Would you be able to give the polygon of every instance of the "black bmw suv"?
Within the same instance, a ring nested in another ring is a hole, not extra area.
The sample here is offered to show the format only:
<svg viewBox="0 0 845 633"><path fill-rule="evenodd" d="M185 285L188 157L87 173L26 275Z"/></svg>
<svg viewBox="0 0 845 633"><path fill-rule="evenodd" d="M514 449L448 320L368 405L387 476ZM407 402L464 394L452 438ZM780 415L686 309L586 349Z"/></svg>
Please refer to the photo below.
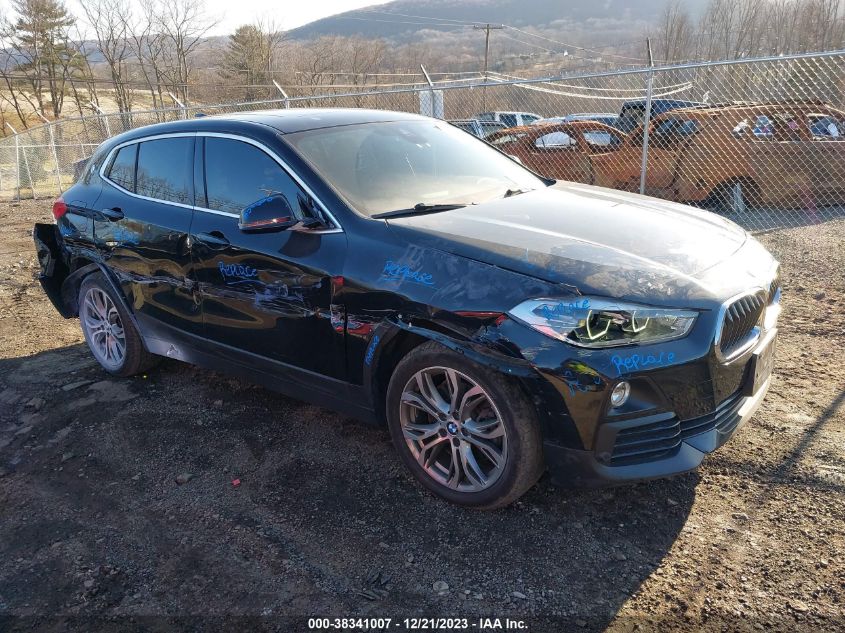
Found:
<svg viewBox="0 0 845 633"><path fill-rule="evenodd" d="M452 502L479 508L501 507L522 495L547 469L558 483L592 485L659 477L693 469L752 415L769 387L780 301L776 260L751 236L724 218L688 207L621 192L542 179L498 151L442 121L402 113L360 110L300 109L211 117L140 128L108 140L92 156L78 182L52 206L56 224L36 224L34 234L45 292L63 317L79 317L87 344L105 370L124 377L149 369L160 355L230 373L363 420L387 424L401 459L424 486Z"/></svg>

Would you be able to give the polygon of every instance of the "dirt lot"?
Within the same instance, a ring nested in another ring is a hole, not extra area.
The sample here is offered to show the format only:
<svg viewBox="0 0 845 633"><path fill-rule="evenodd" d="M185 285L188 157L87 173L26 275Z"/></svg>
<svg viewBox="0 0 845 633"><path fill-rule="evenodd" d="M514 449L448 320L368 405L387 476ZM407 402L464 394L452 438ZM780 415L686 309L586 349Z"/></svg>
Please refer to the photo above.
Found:
<svg viewBox="0 0 845 633"><path fill-rule="evenodd" d="M760 237L783 262L785 305L774 385L757 416L695 474L602 492L555 489L544 480L514 507L488 514L461 510L429 496L403 471L385 432L221 375L168 361L146 376L122 381L109 378L88 355L76 320L65 321L52 309L35 280L36 263L27 232L48 204L0 205L0 478L0 630L213 630L307 630L306 622L286 620L282 616L382 616L397 619L421 615L523 618L532 633L589 630L843 630L845 614L845 219L768 233Z"/></svg>

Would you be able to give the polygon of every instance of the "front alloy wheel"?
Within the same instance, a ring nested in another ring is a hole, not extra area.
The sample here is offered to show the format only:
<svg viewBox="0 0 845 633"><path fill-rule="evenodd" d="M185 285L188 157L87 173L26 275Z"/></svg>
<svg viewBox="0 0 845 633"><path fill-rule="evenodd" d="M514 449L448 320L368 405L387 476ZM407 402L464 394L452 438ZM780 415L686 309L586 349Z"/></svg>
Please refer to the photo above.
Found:
<svg viewBox="0 0 845 633"><path fill-rule="evenodd" d="M501 419L501 415L487 392L473 380L457 370L446 367L433 367L417 371L404 387L401 398L400 421L406 444L419 465L432 479L451 489L463 492L477 492L492 486L501 476L507 460L507 431Z"/></svg>
<svg viewBox="0 0 845 633"><path fill-rule="evenodd" d="M480 365L434 342L427 342L411 350L397 365L389 383L386 400L387 421L393 442L404 463L420 483L436 494L454 503L480 509L490 509L505 506L518 498L535 483L543 471L542 442L535 411L525 394L514 380L493 368Z"/></svg>

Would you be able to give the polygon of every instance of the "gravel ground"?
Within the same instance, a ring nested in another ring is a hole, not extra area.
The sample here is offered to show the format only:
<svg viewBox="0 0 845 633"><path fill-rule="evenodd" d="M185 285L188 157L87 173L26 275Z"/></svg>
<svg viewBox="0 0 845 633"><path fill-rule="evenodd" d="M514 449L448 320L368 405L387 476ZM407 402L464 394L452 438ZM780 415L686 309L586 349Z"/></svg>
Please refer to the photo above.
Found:
<svg viewBox="0 0 845 633"><path fill-rule="evenodd" d="M522 619L531 633L570 631L832 630L845 628L845 288L845 220L769 232L760 237L783 262L785 309L772 390L755 418L694 474L598 492L554 488L544 479L512 508L489 513L468 512L440 501L423 491L402 469L385 432L221 375L167 360L147 376L117 381L101 371L87 352L76 320L63 321L40 290L28 231L47 203L0 204L0 518L0 630L306 630L308 625L282 616L410 617L419 615L468 617L471 630L486 631L480 617Z"/></svg>

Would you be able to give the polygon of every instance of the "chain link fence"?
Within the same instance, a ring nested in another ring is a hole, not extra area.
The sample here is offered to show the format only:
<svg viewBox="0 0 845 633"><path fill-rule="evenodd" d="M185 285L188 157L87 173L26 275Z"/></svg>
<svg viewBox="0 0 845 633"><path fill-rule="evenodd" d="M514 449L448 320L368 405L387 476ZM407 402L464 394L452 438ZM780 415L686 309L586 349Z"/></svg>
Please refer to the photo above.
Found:
<svg viewBox="0 0 845 633"><path fill-rule="evenodd" d="M525 80L491 71L483 82L476 79L389 90L367 90L244 103L101 115L61 120L0 140L0 197L9 198L56 196L72 184L77 167L106 138L136 127L167 121L239 111L310 107L353 107L417 112L445 119L481 137L544 176L640 193L699 206L726 214L750 230L760 230L813 223L845 215L845 51L703 63Z"/></svg>

